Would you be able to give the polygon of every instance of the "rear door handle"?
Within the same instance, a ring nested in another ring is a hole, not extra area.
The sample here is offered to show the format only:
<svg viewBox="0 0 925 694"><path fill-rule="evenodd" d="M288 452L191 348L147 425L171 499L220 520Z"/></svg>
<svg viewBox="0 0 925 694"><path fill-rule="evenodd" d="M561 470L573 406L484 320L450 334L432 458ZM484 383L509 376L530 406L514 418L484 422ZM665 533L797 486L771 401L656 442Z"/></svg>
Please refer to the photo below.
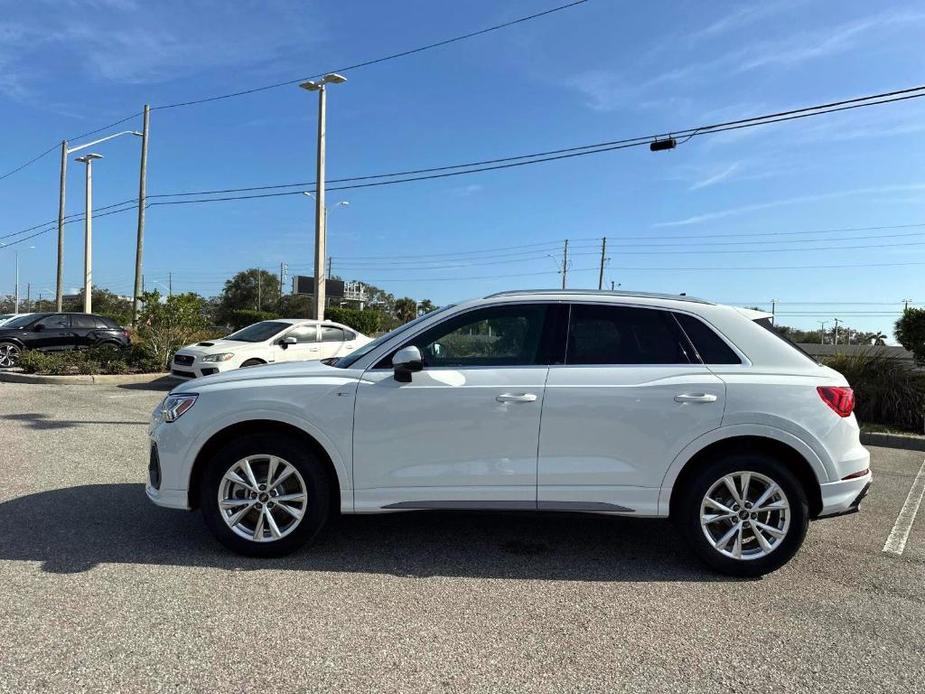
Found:
<svg viewBox="0 0 925 694"><path fill-rule="evenodd" d="M537 399L537 395L533 393L523 393L521 394L505 393L496 396L496 400L499 402L505 402L524 403L535 402Z"/></svg>
<svg viewBox="0 0 925 694"><path fill-rule="evenodd" d="M715 394L702 393L696 394L686 393L684 394L679 394L674 397L674 401L681 403L691 402L696 403L711 403L716 402L718 398Z"/></svg>

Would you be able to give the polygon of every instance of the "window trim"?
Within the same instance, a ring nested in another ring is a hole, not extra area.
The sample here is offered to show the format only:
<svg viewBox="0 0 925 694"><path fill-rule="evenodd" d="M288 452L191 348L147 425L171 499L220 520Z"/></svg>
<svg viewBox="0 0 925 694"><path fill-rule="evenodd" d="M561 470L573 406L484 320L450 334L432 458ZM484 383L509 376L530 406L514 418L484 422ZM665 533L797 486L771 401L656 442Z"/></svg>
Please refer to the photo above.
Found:
<svg viewBox="0 0 925 694"><path fill-rule="evenodd" d="M671 310L665 307L617 302L595 301L568 301L568 307L565 336L563 348L563 363L555 365L571 368L651 368L705 366ZM663 320L667 320L667 325L679 340L679 345L688 362L656 363L593 363L576 364L568 362L568 339L570 335L572 320L572 307L579 306L593 306L619 309L623 308L647 310L664 314L668 314L667 319L663 316Z"/></svg>
<svg viewBox="0 0 925 694"><path fill-rule="evenodd" d="M740 359L740 364L707 364L701 361L705 366L717 368L723 367L727 368L739 366L743 367L753 365L748 356L713 323L705 317L699 314L689 311L672 309L672 312L686 315L699 320L711 329L719 337L723 340L726 344Z"/></svg>
<svg viewBox="0 0 925 694"><path fill-rule="evenodd" d="M319 324L319 342L332 344L339 342L342 344L348 341L346 338L346 329L340 325L332 324ZM337 341L328 341L324 340L324 328L329 328L339 330L343 336L341 340Z"/></svg>

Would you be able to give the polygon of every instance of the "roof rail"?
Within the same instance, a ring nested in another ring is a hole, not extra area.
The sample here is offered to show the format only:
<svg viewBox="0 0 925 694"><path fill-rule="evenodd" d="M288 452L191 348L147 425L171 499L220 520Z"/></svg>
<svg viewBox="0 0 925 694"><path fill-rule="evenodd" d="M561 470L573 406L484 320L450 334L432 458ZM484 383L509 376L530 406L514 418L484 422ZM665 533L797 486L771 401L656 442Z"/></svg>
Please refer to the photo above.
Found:
<svg viewBox="0 0 925 694"><path fill-rule="evenodd" d="M644 298L661 299L706 304L711 304L712 302L683 294L673 294L633 291L607 290L579 289L532 289L528 290L512 290L494 293L483 298L494 298L508 296L517 296L535 294L559 294L573 296L607 296L633 298Z"/></svg>

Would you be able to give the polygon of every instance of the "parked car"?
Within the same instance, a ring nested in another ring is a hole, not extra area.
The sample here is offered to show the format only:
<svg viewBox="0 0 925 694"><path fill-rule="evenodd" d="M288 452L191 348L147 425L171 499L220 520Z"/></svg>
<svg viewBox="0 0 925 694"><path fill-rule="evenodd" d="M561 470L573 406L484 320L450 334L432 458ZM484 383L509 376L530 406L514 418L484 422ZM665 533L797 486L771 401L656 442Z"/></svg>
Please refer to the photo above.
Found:
<svg viewBox="0 0 925 694"><path fill-rule="evenodd" d="M253 324L221 339L202 342L187 346L177 351L173 359L171 373L177 377L190 379L235 369L279 362L327 359L344 356L369 342L371 338L339 323L301 319L274 319Z"/></svg>
<svg viewBox="0 0 925 694"><path fill-rule="evenodd" d="M680 296L611 292L539 291L496 294L426 314L336 361L276 365L211 376L172 390L152 415L147 495L158 505L179 509L201 508L207 527L229 548L248 555L277 557L314 538L331 514L450 509L574 511L673 519L697 555L713 568L732 575L761 575L784 565L801 546L810 519L855 512L871 484L868 452L860 443L852 390L842 375L818 363L770 329L767 314Z"/></svg>
<svg viewBox="0 0 925 694"><path fill-rule="evenodd" d="M23 351L27 350L54 351L71 350L106 345L121 348L130 345L130 338L127 331L110 318L93 314L77 313L33 313L19 316L0 326L0 367L8 368L16 365Z"/></svg>

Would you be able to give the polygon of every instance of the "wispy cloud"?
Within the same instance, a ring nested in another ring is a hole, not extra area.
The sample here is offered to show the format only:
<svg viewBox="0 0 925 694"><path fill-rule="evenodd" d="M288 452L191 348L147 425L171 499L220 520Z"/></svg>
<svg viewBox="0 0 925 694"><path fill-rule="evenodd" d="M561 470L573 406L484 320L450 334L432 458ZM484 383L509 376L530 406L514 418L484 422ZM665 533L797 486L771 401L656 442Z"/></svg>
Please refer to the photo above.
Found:
<svg viewBox="0 0 925 694"><path fill-rule="evenodd" d="M717 173L696 182L689 187L690 192L691 191L702 189L716 184L730 177L740 166L739 162L736 162Z"/></svg>
<svg viewBox="0 0 925 694"><path fill-rule="evenodd" d="M722 77L775 67L793 68L811 61L843 53L856 47L865 40L882 40L885 32L897 30L920 30L919 25L925 22L925 12L914 12L892 10L837 25L793 34L790 30L784 38L749 42L741 47L706 60L694 61L679 60L676 66L646 78L620 70L598 69L583 72L573 77L568 83L585 96L589 107L596 110L626 109L628 104L645 104L656 91L663 91L668 85L676 89L678 85L693 86L715 82ZM742 21L753 16L744 12L737 20L729 18L726 25L704 31L720 31L736 21Z"/></svg>
<svg viewBox="0 0 925 694"><path fill-rule="evenodd" d="M816 202L826 200L865 195L921 191L925 191L925 183L916 183L912 184L902 184L863 188L800 196L724 209L692 216L678 220L656 223L653 227L671 227L686 226L725 218L737 215L792 205Z"/></svg>

